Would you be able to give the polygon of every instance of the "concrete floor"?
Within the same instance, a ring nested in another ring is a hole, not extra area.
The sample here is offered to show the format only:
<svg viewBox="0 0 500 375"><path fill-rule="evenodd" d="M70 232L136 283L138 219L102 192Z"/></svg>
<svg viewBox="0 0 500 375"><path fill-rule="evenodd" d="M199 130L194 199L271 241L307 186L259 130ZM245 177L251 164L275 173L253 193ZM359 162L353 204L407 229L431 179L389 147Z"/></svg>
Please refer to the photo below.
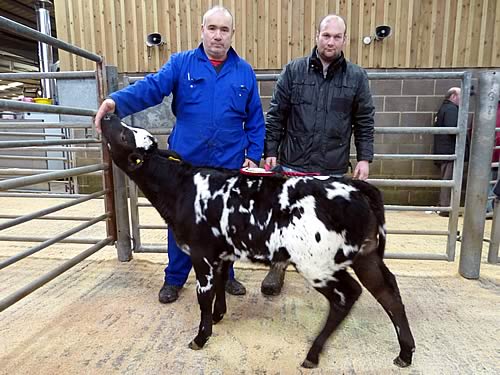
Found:
<svg viewBox="0 0 500 375"><path fill-rule="evenodd" d="M139 253L132 262L120 263L115 259L115 248L107 247L0 314L0 374L427 374L500 374L500 274L498 266L483 264L481 280L469 281L458 276L455 263L402 261L394 260L386 261L397 277L417 346L413 366L401 370L391 363L399 351L396 337L387 315L366 290L343 325L327 344L318 369L310 370L302 369L300 365L325 316L327 307L324 299L295 272L288 272L282 296L271 298L262 297L259 287L266 270L244 267L237 268L237 276L247 286L248 294L242 297L228 296L228 312L223 321L214 327L214 334L202 351L192 351L186 346L197 332L199 312L195 294L194 277L190 277L177 303L162 306L156 299L162 280L164 255ZM59 264L68 256L61 248L50 256L33 256L0 272L0 298Z"/></svg>

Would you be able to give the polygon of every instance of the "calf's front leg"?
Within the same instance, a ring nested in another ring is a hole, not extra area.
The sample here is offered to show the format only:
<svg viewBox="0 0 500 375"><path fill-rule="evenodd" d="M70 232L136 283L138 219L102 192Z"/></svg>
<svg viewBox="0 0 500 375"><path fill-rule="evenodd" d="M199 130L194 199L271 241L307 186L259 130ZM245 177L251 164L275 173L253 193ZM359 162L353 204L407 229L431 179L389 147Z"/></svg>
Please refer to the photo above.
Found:
<svg viewBox="0 0 500 375"><path fill-rule="evenodd" d="M215 292L214 277L214 263L204 257L200 260L192 259L197 281L197 296L201 314L200 324L197 336L189 343L189 348L195 350L199 350L205 345L212 333L212 324L213 320L212 307Z"/></svg>

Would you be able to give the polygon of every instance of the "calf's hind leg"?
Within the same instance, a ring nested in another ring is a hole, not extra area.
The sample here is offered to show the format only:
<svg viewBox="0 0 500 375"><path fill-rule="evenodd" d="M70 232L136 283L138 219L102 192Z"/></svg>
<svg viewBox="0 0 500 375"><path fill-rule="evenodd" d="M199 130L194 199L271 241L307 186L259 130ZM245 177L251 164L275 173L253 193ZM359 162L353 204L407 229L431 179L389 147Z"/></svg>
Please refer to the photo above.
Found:
<svg viewBox="0 0 500 375"><path fill-rule="evenodd" d="M314 341L302 365L304 368L312 368L317 367L319 360L319 355L322 351L326 341L347 315L358 298L361 293L361 287L357 281L344 270L335 273L334 276L337 281L329 281L325 287L314 287L328 299L330 306L329 313L324 327Z"/></svg>
<svg viewBox="0 0 500 375"><path fill-rule="evenodd" d="M390 318L395 328L397 334L400 347L400 351L399 356L394 359L394 364L400 367L408 367L412 362L412 358L415 347L415 343L409 325L395 277L377 254L373 253L365 256L359 256L355 261L352 267L360 281L369 291L382 306Z"/></svg>

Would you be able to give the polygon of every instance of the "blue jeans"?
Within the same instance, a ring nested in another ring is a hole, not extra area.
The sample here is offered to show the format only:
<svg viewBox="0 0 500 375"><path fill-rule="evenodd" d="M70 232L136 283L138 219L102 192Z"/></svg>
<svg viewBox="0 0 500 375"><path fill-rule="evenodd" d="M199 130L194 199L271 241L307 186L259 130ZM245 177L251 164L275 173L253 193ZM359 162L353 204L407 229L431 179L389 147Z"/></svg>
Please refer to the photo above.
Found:
<svg viewBox="0 0 500 375"><path fill-rule="evenodd" d="M183 286L187 279L192 266L190 256L184 253L177 245L175 241L173 233L169 227L168 232L167 247L169 263L165 269L165 282L170 285ZM231 280L235 279L233 266L230 266L229 279Z"/></svg>

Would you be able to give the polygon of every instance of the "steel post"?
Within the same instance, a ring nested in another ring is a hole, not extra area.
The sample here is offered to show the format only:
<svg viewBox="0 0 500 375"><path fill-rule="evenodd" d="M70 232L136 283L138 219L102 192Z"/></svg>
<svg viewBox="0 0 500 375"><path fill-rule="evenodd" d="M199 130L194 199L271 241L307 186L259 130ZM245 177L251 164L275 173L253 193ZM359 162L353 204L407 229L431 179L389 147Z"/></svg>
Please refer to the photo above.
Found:
<svg viewBox="0 0 500 375"><path fill-rule="evenodd" d="M494 201L495 203L491 227L491 235L488 254L488 259L487 257L488 263L494 264L498 263L498 255L500 243L500 200L496 197Z"/></svg>
<svg viewBox="0 0 500 375"><path fill-rule="evenodd" d="M480 272L481 256L485 222L484 219L487 200L488 181L490 177L491 159L495 136L495 121L500 88L500 74L496 72L481 72L479 76L479 96L476 104L475 121L471 143L471 147L465 208L463 237L460 257L459 272L464 278L475 279L479 278Z"/></svg>

